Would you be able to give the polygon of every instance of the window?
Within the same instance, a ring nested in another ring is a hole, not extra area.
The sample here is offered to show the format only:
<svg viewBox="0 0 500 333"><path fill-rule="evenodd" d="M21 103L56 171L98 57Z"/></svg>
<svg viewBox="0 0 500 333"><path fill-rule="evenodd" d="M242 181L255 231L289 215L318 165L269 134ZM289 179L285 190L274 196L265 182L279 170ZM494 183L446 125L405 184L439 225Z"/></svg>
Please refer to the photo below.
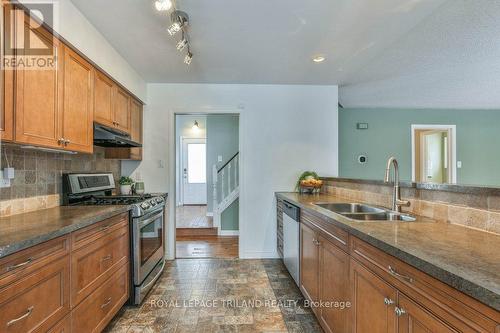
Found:
<svg viewBox="0 0 500 333"><path fill-rule="evenodd" d="M201 144L198 143L194 144L187 144L187 154L188 162L187 160L188 172L188 183L206 183L206 144Z"/></svg>

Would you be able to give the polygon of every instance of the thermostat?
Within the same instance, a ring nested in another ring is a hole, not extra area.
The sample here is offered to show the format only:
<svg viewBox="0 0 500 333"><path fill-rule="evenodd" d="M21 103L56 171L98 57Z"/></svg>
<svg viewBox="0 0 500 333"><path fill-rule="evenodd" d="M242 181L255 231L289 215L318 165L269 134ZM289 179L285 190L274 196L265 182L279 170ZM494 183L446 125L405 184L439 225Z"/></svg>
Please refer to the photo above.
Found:
<svg viewBox="0 0 500 333"><path fill-rule="evenodd" d="M359 164L366 164L367 162L367 156L362 154L363 155L359 155L357 158Z"/></svg>

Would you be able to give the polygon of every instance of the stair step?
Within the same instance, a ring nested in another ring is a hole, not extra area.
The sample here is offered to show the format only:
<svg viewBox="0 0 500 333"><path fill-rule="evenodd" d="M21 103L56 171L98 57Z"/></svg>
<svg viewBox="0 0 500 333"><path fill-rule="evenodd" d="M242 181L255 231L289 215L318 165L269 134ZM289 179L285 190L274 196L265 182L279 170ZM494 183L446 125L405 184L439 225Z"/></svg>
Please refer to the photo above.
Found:
<svg viewBox="0 0 500 333"><path fill-rule="evenodd" d="M204 236L217 235L218 233L217 227L214 227L210 228L177 228L176 231L176 236Z"/></svg>

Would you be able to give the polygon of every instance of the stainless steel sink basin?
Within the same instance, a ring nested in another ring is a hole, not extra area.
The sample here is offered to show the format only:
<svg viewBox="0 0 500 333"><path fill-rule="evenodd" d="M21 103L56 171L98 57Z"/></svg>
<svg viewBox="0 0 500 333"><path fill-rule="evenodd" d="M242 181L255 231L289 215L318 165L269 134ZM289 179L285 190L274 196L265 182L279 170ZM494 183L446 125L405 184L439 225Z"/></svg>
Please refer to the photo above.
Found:
<svg viewBox="0 0 500 333"><path fill-rule="evenodd" d="M389 212L374 213L370 213L366 214L367 213L357 214L341 214L344 216L353 220L369 222L372 221L394 221L409 222L413 222L417 219L409 215L401 214L387 211Z"/></svg>
<svg viewBox="0 0 500 333"><path fill-rule="evenodd" d="M391 221L398 222L412 222L416 221L416 218L412 216L385 209L357 203L317 203L316 205L322 208L326 209L350 219L361 222Z"/></svg>
<svg viewBox="0 0 500 333"><path fill-rule="evenodd" d="M362 204L356 203L320 203L315 205L331 211L342 214L347 213L381 213L385 212L385 210L378 208Z"/></svg>

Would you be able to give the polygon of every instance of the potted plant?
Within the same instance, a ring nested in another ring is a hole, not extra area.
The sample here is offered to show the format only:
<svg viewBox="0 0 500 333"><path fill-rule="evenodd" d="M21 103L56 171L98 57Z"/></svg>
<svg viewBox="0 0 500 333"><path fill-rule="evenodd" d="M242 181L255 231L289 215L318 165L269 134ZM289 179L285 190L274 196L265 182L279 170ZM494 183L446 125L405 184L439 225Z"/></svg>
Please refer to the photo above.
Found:
<svg viewBox="0 0 500 333"><path fill-rule="evenodd" d="M120 187L120 191L122 195L130 195L132 192L132 185L134 182L132 178L128 177L122 176L119 181Z"/></svg>

